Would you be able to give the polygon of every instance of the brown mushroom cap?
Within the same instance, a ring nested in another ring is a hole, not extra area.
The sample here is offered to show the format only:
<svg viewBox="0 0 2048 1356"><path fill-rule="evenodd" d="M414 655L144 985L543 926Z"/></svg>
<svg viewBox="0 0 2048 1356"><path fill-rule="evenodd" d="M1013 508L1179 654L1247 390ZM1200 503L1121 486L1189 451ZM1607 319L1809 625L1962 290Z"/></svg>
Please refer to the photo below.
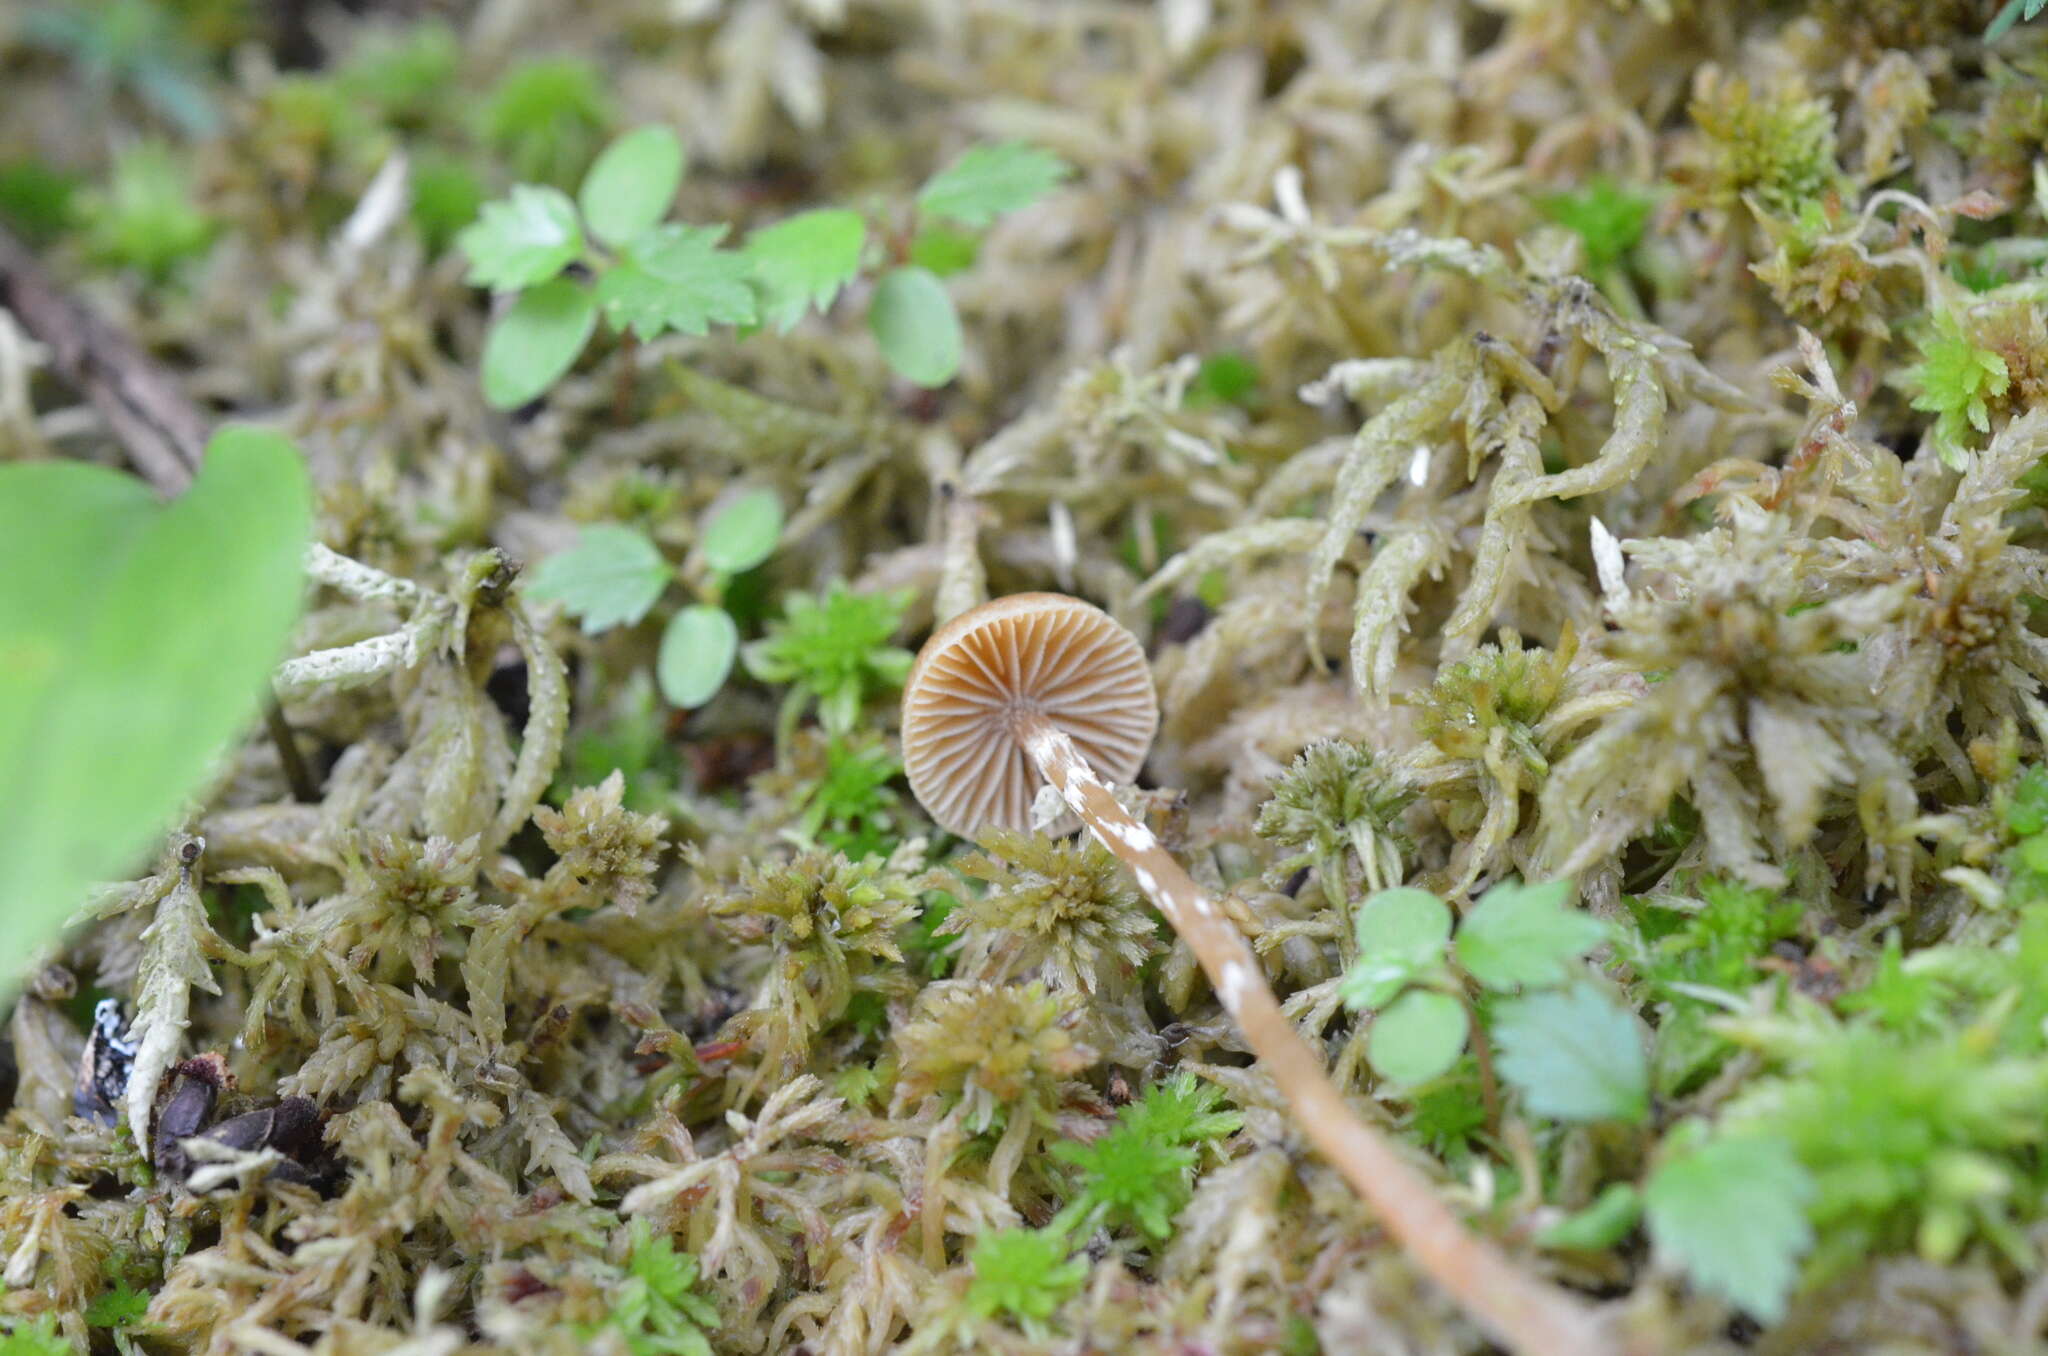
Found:
<svg viewBox="0 0 2048 1356"><path fill-rule="evenodd" d="M1049 592L1005 596L961 614L935 632L921 650L904 687L902 740L905 769L913 794L943 828L967 837L990 825L1028 830L1031 806L1042 779L1025 748L1026 733L1040 720L1066 733L1097 773L1109 782L1128 781L1138 773L1158 726L1158 707L1149 667L1137 638L1102 610L1075 598Z"/></svg>

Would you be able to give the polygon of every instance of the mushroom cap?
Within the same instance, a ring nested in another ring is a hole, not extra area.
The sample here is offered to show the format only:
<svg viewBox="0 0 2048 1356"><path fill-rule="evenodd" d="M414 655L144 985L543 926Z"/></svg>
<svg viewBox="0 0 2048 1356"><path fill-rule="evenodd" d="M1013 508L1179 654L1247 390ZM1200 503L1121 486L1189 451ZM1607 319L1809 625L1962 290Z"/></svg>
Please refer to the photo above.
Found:
<svg viewBox="0 0 2048 1356"><path fill-rule="evenodd" d="M1008 595L967 611L939 628L923 646L905 684L902 711L903 760L913 794L943 828L968 838L990 825L1026 831L1041 778L1025 746L1025 732L1036 716L1066 733L1094 770L1108 782L1129 781L1142 765L1158 725L1158 706L1149 666L1137 639L1104 611L1078 599L1052 592Z"/></svg>

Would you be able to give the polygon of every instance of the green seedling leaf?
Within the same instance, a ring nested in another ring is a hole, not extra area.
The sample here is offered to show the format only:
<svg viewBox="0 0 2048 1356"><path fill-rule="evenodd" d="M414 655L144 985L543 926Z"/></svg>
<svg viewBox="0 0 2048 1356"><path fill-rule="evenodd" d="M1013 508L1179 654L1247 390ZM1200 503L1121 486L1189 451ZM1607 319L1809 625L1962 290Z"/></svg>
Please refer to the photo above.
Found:
<svg viewBox="0 0 2048 1356"><path fill-rule="evenodd" d="M1250 359L1241 353L1226 351L1211 355L1203 360L1184 394L1183 403L1192 408L1232 405L1248 406L1254 403L1258 393L1259 372Z"/></svg>
<svg viewBox="0 0 2048 1356"><path fill-rule="evenodd" d="M477 220L457 235L456 244L470 260L468 283L501 291L514 291L534 286L555 277L582 252L583 241L574 203L557 188L522 184L515 186L507 198L485 203Z"/></svg>
<svg viewBox="0 0 2048 1356"><path fill-rule="evenodd" d="M602 152L583 179L577 198L592 234L615 249L639 237L660 223L673 201L684 172L684 152L678 137L667 126L647 125L621 135Z"/></svg>
<svg viewBox="0 0 2048 1356"><path fill-rule="evenodd" d="M289 442L268 432L232 427L215 436L191 490L161 507L141 482L98 466L45 460L0 468L0 665L0 934L0 955L16 966L55 936L91 881L129 871L256 714L268 675L283 651L300 603L303 553L311 530L311 493L301 458Z"/></svg>
<svg viewBox="0 0 2048 1356"><path fill-rule="evenodd" d="M141 1322L146 1314L151 1298L148 1292L136 1289L124 1283L118 1283L113 1288L103 1291L93 1299L86 1309L84 1316L88 1326L115 1329L124 1328Z"/></svg>
<svg viewBox="0 0 2048 1356"><path fill-rule="evenodd" d="M1023 208L1045 196L1071 172L1071 167L1051 152L1019 141L972 147L925 184L918 194L917 207L927 217L948 220L971 227L985 227L998 216Z"/></svg>
<svg viewBox="0 0 2048 1356"><path fill-rule="evenodd" d="M1383 1078L1405 1085L1423 1083L1440 1076L1454 1066L1464 1047L1469 1031L1467 1012L1455 997L1431 990L1413 989L1401 995L1375 1017L1368 1033L1367 1058L1376 1072Z"/></svg>
<svg viewBox="0 0 2048 1356"><path fill-rule="evenodd" d="M1758 1136L1738 1136L1717 1139L1668 1159L1652 1174L1644 1193L1650 1234L1658 1256L1683 1270L1697 1287L1732 1302L1762 1322L1775 1323L1785 1315L1786 1299L1798 1277L1798 1264L1814 1240L1804 1209L1815 1194L1815 1183L1789 1146L1779 1139Z"/></svg>
<svg viewBox="0 0 2048 1356"><path fill-rule="evenodd" d="M605 273L598 285L598 299L613 327L631 330L644 341L669 329L700 337L711 324L750 325L757 319L756 298L748 283L749 265L738 252L717 248L727 228L669 225L645 234L627 250L624 262Z"/></svg>
<svg viewBox="0 0 2048 1356"><path fill-rule="evenodd" d="M1632 1183L1613 1183L1586 1207L1556 1222L1536 1235L1534 1241L1540 1246L1567 1250L1600 1251L1620 1243L1635 1227L1641 1216L1643 1205L1641 1195Z"/></svg>
<svg viewBox="0 0 2048 1356"><path fill-rule="evenodd" d="M784 519L779 497L770 489L756 489L742 494L720 508L703 527L698 546L706 563L713 568L727 574L735 574L752 568L768 558L776 546Z"/></svg>
<svg viewBox="0 0 2048 1356"><path fill-rule="evenodd" d="M794 326L813 305L821 312L829 308L841 289L857 275L866 238L866 221L856 212L844 209L820 209L801 213L750 234L743 249L754 283L760 289L762 319L784 333Z"/></svg>
<svg viewBox="0 0 2048 1356"><path fill-rule="evenodd" d="M526 291L511 308L494 322L485 342L481 365L482 388L487 403L495 410L512 410L539 397L568 371L590 337L597 320L598 304L588 289L570 280L557 278Z"/></svg>
<svg viewBox="0 0 2048 1356"><path fill-rule="evenodd" d="M1360 907L1355 924L1360 956L1341 981L1340 994L1351 1009L1376 1009L1386 1004L1412 982L1440 968L1452 926L1452 912L1444 902L1428 892L1407 886L1378 891Z"/></svg>
<svg viewBox="0 0 2048 1356"><path fill-rule="evenodd" d="M1573 962L1605 939L1605 929L1597 919L1566 907L1571 885L1563 880L1532 886L1505 881L1489 890L1461 923L1455 948L1458 961L1478 982L1494 990L1563 985L1571 979Z"/></svg>
<svg viewBox="0 0 2048 1356"><path fill-rule="evenodd" d="M944 286L932 272L913 265L894 269L879 281L871 304L870 323L885 360L898 375L919 386L934 388L945 385L956 375L961 362L963 341L959 319Z"/></svg>
<svg viewBox="0 0 2048 1356"><path fill-rule="evenodd" d="M719 608L701 604L688 607L677 613L664 632L657 660L657 681L665 698L676 707L691 708L704 704L722 687L730 673L738 650L738 629L729 615Z"/></svg>
<svg viewBox="0 0 2048 1356"><path fill-rule="evenodd" d="M2048 0L2008 0L2007 4L1997 13L1985 32L1984 41L1988 43L1997 41L2021 21L2035 19L2048 5Z"/></svg>
<svg viewBox="0 0 2048 1356"><path fill-rule="evenodd" d="M911 243L908 260L942 278L963 272L972 266L978 256L980 242L977 236L941 225L931 225L921 230Z"/></svg>
<svg viewBox="0 0 2048 1356"><path fill-rule="evenodd" d="M569 613L579 617L585 634L597 634L616 626L636 624L647 614L669 583L673 570L650 539L635 529L613 524L584 526L575 547L547 558L529 576L524 589L529 598L560 602Z"/></svg>
<svg viewBox="0 0 2048 1356"><path fill-rule="evenodd" d="M1519 1091L1528 1110L1537 1115L1568 1121L1641 1121L1648 1108L1648 1067L1635 1017L1590 984L1566 990L1543 992L1503 1002L1494 1012L1493 1032L1499 1049L1497 1066L1503 1077Z"/></svg>

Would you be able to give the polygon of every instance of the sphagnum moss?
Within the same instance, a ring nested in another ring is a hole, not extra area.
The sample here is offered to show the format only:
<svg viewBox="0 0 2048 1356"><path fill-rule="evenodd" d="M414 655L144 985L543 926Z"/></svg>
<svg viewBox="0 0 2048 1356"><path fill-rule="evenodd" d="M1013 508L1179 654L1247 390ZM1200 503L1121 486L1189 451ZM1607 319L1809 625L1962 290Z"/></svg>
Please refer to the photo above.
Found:
<svg viewBox="0 0 2048 1356"><path fill-rule="evenodd" d="M0 26L0 214L208 409L271 422L301 446L319 496L306 613L273 685L319 794L301 802L264 738L243 744L136 879L99 890L14 1003L0 1133L0 1320L7 1351L676 1352L1483 1350L1488 1339L1336 1172L1126 868L1087 838L947 834L897 779L896 688L921 637L994 594L1056 590L1098 603L1139 636L1160 734L1133 787L1104 791L1172 853L1402 1166L1517 1274L1574 1293L1626 1350L2025 1349L2041 1342L2048 913L2045 657L2048 30L2036 19L1984 38L1999 4L1431 3L1345 0L1106 7L755 0L675 11L601 0L546 19L457 4L431 25L331 14L308 33L266 32L232 7L112 4ZM688 164L658 212L723 273L669 275L630 315L696 295L779 323L630 340L600 326L533 407L490 412L479 379L494 308L452 240L520 184L576 189L605 145L649 123L672 131ZM1392 885L1435 891L1455 918L1494 886L1564 873L1608 940L1534 997L1598 1015L1606 1067L1642 1071L1650 1111L1587 1083L1586 1042L1529 1043L1529 997L1486 990L1440 943L1401 979L1470 1013L1469 1052L1432 1081L1397 1085L1362 1058L1378 1019L1340 1003L1364 901ZM588 636L520 581L592 525L631 528L697 587L702 524L744 487L787 511L771 555L713 588L752 664L688 714L653 697L668 612ZM49 346L0 266L0 458L117 461L129 450L55 379L80 361ZM863 255L775 262L854 283L820 312L744 271L749 240L818 209L867 221ZM890 366L932 355L868 324L881 281L926 269L960 321L955 380L915 389ZM318 1109L317 1169L243 1128L292 1097ZM185 1129L203 1069L230 1075L188 1147L149 1142L163 1120ZM1532 1068L1611 1116L1575 1121L1515 1082ZM117 1095L81 1106L82 1064Z"/></svg>

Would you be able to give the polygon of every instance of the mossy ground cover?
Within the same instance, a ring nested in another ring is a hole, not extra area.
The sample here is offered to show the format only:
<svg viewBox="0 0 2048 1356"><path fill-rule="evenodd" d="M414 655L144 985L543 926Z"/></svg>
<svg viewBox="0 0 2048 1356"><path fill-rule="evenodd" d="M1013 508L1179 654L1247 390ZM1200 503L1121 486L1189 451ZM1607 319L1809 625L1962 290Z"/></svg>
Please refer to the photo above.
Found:
<svg viewBox="0 0 2048 1356"><path fill-rule="evenodd" d="M128 879L95 889L62 939L16 969L0 1141L0 1352L1483 1352L1491 1343L1316 1152L1189 953L1114 856L1087 837L939 831L902 780L896 704L912 653L936 622L991 594L1055 589L1101 604L1144 640L1161 702L1160 736L1128 803L1231 918L1361 1116L1395 1138L1475 1236L1592 1310L1617 1351L2031 1351L2048 1331L2048 23L1996 2L596 0L581 6L27 1L0 11L0 221L213 418L260 424L300 449L316 493L304 612L272 687L312 792L255 729ZM0 460L125 463L132 454L14 314L0 309ZM206 626L202 597L160 624Z"/></svg>

